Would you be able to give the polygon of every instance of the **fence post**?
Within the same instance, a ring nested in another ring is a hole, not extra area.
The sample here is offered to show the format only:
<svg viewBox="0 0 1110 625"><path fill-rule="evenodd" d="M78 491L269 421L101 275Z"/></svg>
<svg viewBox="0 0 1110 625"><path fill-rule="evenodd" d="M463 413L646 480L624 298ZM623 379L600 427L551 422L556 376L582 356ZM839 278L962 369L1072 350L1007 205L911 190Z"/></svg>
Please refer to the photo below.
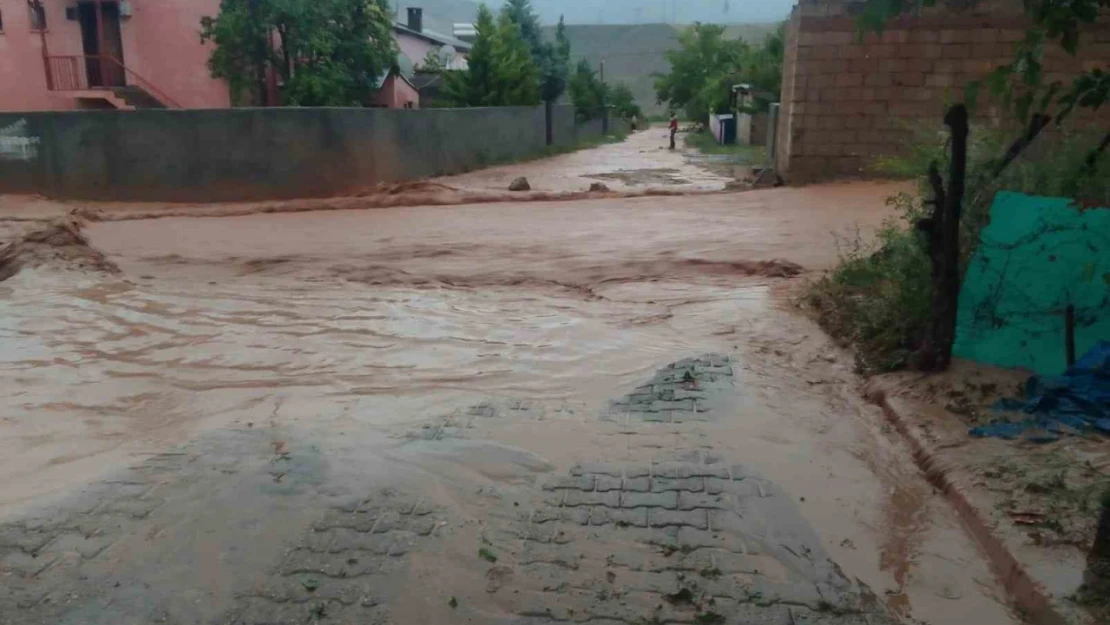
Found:
<svg viewBox="0 0 1110 625"><path fill-rule="evenodd" d="M545 126L546 146L553 146L553 100L545 100Z"/></svg>
<svg viewBox="0 0 1110 625"><path fill-rule="evenodd" d="M944 118L944 123L949 127L951 134L951 156L949 174L949 186L945 194L943 209L937 211L940 223L934 224L937 234L936 262L932 313L932 347L934 351L934 368L939 371L946 370L950 366L955 335L958 311L959 281L959 226L965 187L968 130L968 112L964 105L958 104L950 108Z"/></svg>

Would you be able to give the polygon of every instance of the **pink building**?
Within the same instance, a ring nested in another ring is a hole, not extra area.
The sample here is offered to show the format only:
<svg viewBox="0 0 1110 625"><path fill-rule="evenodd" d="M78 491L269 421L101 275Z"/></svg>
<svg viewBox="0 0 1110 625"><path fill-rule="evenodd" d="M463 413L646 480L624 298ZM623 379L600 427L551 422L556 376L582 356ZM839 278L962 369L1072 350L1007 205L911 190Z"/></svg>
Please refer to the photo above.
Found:
<svg viewBox="0 0 1110 625"><path fill-rule="evenodd" d="M64 110L86 108L126 108L151 107L213 108L230 106L229 91L223 81L211 78L206 65L211 50L200 42L200 18L218 14L220 0L0 0L0 83L8 87L0 91L0 110Z"/></svg>
<svg viewBox="0 0 1110 625"><path fill-rule="evenodd" d="M394 34L399 50L399 64L404 72L408 68L421 68L430 52L438 55L445 68L449 70L467 70L467 57L471 48L470 44L457 38L425 28L422 8L408 8L406 23L394 22Z"/></svg>
<svg viewBox="0 0 1110 625"><path fill-rule="evenodd" d="M210 76L207 64L212 46L200 42L201 17L218 15L220 0L0 0L0 85L0 111L159 108L223 108L231 105L227 84ZM465 69L470 45L452 37L424 29L421 9L408 9L408 23L394 22L394 33L399 49L397 71L386 75L376 105L400 108L418 108L419 96L407 77L434 51L448 69Z"/></svg>
<svg viewBox="0 0 1110 625"><path fill-rule="evenodd" d="M375 99L375 106L384 108L419 109L420 97L417 88L398 71L390 71L383 75L378 84L378 89Z"/></svg>

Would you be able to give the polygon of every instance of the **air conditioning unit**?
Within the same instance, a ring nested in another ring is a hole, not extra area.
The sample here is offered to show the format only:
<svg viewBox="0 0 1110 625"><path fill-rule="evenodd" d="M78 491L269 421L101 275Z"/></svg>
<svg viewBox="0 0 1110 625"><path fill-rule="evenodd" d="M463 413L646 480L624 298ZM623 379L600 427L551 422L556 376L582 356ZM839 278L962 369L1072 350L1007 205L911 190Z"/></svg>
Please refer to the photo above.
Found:
<svg viewBox="0 0 1110 625"><path fill-rule="evenodd" d="M126 0L119 1L119 16L122 18L128 18L132 17L133 13L133 7L131 2Z"/></svg>

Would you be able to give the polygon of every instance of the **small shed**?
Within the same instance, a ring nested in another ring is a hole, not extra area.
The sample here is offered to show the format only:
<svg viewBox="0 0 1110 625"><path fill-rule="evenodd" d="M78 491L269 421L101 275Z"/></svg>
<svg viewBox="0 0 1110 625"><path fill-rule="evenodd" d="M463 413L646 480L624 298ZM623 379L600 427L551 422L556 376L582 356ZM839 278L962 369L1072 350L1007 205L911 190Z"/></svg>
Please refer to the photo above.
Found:
<svg viewBox="0 0 1110 625"><path fill-rule="evenodd" d="M379 76L377 83L377 92L374 99L374 106L384 108L411 109L420 109L420 96L418 90L409 79L396 69L392 69Z"/></svg>

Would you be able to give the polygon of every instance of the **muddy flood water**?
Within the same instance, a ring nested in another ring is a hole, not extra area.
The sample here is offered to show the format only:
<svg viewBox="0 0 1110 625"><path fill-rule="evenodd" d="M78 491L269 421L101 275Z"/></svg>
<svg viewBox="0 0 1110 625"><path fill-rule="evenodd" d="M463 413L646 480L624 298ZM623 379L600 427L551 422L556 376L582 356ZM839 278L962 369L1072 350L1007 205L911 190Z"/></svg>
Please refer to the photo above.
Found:
<svg viewBox="0 0 1110 625"><path fill-rule="evenodd" d="M0 285L0 474L0 547L0 604L2 623L650 623L1016 623L982 555L875 409L859 398L850 360L792 308L790 294L800 282L836 259L835 233L869 233L884 218L891 185L856 183L722 195L516 203L103 222L87 226L90 243L121 269L119 275L29 267Z"/></svg>

